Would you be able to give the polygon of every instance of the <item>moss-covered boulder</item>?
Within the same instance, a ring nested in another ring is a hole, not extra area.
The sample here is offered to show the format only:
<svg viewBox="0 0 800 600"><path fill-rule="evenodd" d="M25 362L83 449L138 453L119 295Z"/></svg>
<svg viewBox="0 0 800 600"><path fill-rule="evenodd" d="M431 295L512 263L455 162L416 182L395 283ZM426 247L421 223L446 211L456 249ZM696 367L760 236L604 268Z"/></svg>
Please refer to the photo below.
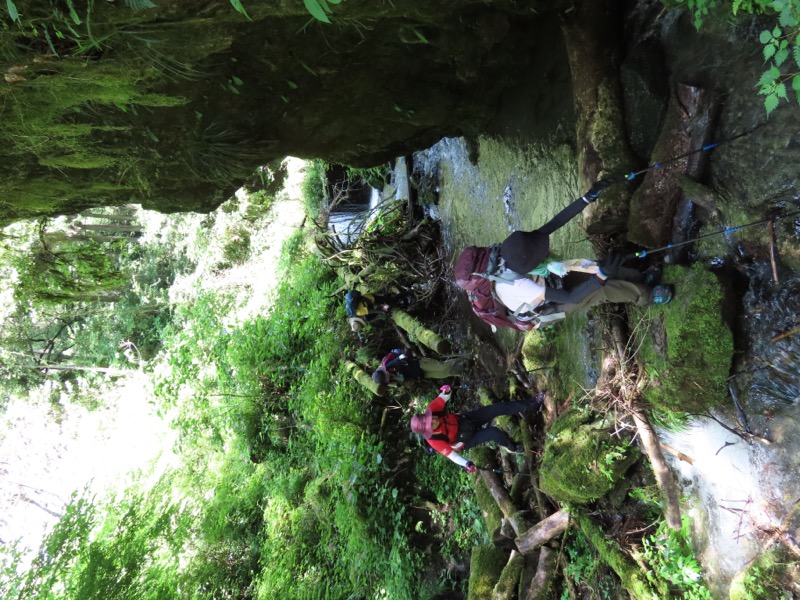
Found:
<svg viewBox="0 0 800 600"><path fill-rule="evenodd" d="M613 419L609 416L597 415L586 409L572 408L557 419L548 433L540 468L540 490L557 501L584 504L600 498L612 490L627 470L638 458L638 451L630 445L630 441L613 435L614 427Z"/></svg>
<svg viewBox="0 0 800 600"><path fill-rule="evenodd" d="M651 385L644 393L645 398L655 410L700 412L725 400L727 393L727 383L733 359L733 335L723 318L723 288L717 278L700 263L689 268L672 265L664 270L664 282L675 286L675 298L667 305L649 307L652 326L647 330L637 330L640 336L639 359L649 377Z"/></svg>
<svg viewBox="0 0 800 600"><path fill-rule="evenodd" d="M508 557L507 551L501 549L491 545L474 547L471 554L469 585L468 600L484 600L491 597L495 586L498 582L502 572L507 563Z"/></svg>

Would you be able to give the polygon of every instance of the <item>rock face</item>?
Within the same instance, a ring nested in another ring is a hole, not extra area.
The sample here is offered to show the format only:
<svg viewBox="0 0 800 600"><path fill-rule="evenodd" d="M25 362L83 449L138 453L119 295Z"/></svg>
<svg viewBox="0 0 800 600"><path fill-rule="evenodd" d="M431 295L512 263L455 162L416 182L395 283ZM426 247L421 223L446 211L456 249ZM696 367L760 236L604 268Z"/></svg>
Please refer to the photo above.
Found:
<svg viewBox="0 0 800 600"><path fill-rule="evenodd" d="M334 5L329 25L314 19L299 1L244 2L249 19L226 2L179 0L95 2L91 14L54 12L48 0L31 0L18 31L0 31L5 80L0 87L5 117L0 125L3 142L0 159L1 223L40 215L74 213L91 206L136 202L161 211L210 210L224 200L258 166L284 156L319 157L338 163L364 167L429 146L445 135L476 135L493 115L505 86L530 68L539 19L530 2L461 0L442 2L405 0L383 3L359 0Z"/></svg>

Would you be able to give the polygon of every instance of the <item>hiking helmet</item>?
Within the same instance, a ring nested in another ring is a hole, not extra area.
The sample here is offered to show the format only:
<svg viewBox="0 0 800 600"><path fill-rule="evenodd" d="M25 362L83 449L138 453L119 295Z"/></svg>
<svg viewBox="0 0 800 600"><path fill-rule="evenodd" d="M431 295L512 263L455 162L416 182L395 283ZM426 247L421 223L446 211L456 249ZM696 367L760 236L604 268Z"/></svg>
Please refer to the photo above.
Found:
<svg viewBox="0 0 800 600"><path fill-rule="evenodd" d="M549 236L538 231L515 231L507 237L501 245L501 255L508 268L520 274L527 274L545 261L549 253Z"/></svg>
<svg viewBox="0 0 800 600"><path fill-rule="evenodd" d="M432 428L432 421L433 415L431 410L427 409L423 415L414 415L411 419L411 428L413 432L423 436L427 439L431 437L433 433Z"/></svg>
<svg viewBox="0 0 800 600"><path fill-rule="evenodd" d="M366 321L362 318L358 317L352 317L348 319L352 331L357 333L363 330L366 325Z"/></svg>
<svg viewBox="0 0 800 600"><path fill-rule="evenodd" d="M390 381L390 374L382 367L380 367L372 373L372 378L373 382L380 384L388 384Z"/></svg>

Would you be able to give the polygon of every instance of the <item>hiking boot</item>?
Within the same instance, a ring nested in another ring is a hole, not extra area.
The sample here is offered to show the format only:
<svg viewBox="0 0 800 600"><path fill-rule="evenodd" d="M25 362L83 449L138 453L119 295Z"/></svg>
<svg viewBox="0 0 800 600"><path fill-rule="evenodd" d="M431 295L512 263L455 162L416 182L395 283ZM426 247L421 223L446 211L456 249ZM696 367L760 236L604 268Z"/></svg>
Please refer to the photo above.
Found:
<svg viewBox="0 0 800 600"><path fill-rule="evenodd" d="M528 399L528 406L523 412L525 413L540 411L543 404L543 400L546 392L539 392L532 398Z"/></svg>
<svg viewBox="0 0 800 600"><path fill-rule="evenodd" d="M673 296L673 290L671 286L661 284L655 286L652 291L652 298L653 304L668 304L672 300Z"/></svg>

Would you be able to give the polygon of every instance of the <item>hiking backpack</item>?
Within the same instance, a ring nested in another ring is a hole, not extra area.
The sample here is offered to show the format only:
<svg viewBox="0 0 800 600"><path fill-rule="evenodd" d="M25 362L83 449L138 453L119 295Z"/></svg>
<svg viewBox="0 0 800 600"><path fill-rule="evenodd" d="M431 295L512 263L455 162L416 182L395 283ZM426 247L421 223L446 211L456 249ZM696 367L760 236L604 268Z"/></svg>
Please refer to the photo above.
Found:
<svg viewBox="0 0 800 600"><path fill-rule="evenodd" d="M492 278L497 272L501 261L499 244L489 247L469 246L463 250L456 260L454 267L454 276L456 284L467 293L473 312L480 318L491 325L494 331L497 327L508 327L521 331L528 331L534 328L534 322L517 319L494 295Z"/></svg>

